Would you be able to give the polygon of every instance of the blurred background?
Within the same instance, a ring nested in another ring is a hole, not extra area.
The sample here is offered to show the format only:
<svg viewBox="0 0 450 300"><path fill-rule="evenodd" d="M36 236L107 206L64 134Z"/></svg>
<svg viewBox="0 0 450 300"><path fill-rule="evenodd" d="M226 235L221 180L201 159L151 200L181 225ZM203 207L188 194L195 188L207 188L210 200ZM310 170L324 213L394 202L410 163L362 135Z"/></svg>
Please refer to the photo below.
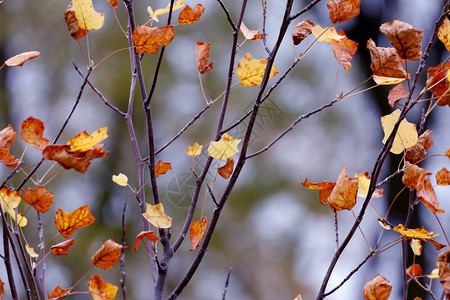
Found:
<svg viewBox="0 0 450 300"><path fill-rule="evenodd" d="M382 145L383 133L379 118L393 111L387 101L388 85L344 100L304 121L267 152L249 160L224 210L206 256L190 284L179 299L222 299L227 272L232 268L226 299L293 299L300 293L304 299L314 299L335 249L334 217L329 207L320 204L317 192L304 189L301 184L307 177L310 182L335 181L345 164L350 176L372 169ZM79 105L61 139L62 144L85 129L89 134L104 126L109 128L104 148L110 151L106 158L94 160L84 176L70 169L58 177L45 187L55 193L54 205L43 217L46 242L57 233L52 217L59 207L68 213L87 203L97 221L89 227L78 230L74 235L76 242L67 256L47 257L46 282L49 293L57 285L68 289L91 267L90 258L106 239L121 240L121 221L124 202L128 200L126 229L128 248L126 252L127 290L130 299L150 299L153 291L149 258L144 248L131 252L135 237L143 228L139 208L131 190L112 183L111 176L120 172L126 174L132 187L137 188L136 164L123 117L108 108L90 88L86 87ZM70 35L64 21L64 13L70 1L42 1L6 0L0 6L0 62L24 51L38 50L42 55L22 66L0 70L0 129L10 124L19 132L21 122L31 115L45 122L45 136L53 140L73 106L83 80L74 69L73 63L87 73L80 47ZM360 17L335 26L338 31L342 28L349 38L360 44L349 72L339 68L329 44L319 42L263 104L250 147L250 153L264 147L301 115L328 103L338 94L348 91L371 76L369 52L364 45L370 37L380 46L391 47L387 38L378 31L382 23L396 19L412 24L424 33L422 45L426 46L445 1L397 0L362 0ZM215 62L215 69L201 76L206 97L217 98L225 88L233 32L218 1L184 1L192 7L200 2L206 9L200 21L195 24L175 27L176 36L166 51L152 105L157 148L163 146L205 106L195 64L195 42L211 42L210 60ZM206 148L214 136L221 101L218 101L180 138L155 158L172 164L172 170L158 178L162 200L167 214L173 218L172 237L177 236L185 219L195 179L190 171L193 161L186 153L187 146L197 142ZM339 290L326 299L361 299L363 284L379 273L387 278L393 287L391 299L399 299L402 291L401 246L397 245L370 260ZM91 74L90 79L109 101L125 112L131 83L128 51L122 51L112 56ZM105 1L94 0L96 11L105 13L105 24L100 30L88 32L91 60L97 63L114 51L127 46L127 41L117 25L112 10ZM313 41L312 35L294 48L290 35L293 26L305 18L324 27L330 25L329 12L324 1L292 23L275 62L280 74L269 81L270 87ZM328 286L333 288L366 257L370 249L359 232L352 240L337 266ZM426 128L431 129L434 145L428 151L428 155L443 154L450 144L448 107L437 107L428 120ZM238 84L232 91L225 125L231 124L247 112L253 102L259 87L245 87ZM171 262L167 287L168 293L183 276L195 255L187 238ZM284 11L284 1L270 1L267 10L266 30L269 49L275 43ZM382 216L402 187L400 177L383 186L385 197L371 201ZM373 245L382 231L375 213L369 209L361 226L367 241ZM261 1L249 1L244 21L249 29L262 29L263 19ZM414 215L412 227L424 226L429 230L442 233L432 213L420 204ZM408 193L404 192L397 197L388 218L393 224L404 223ZM136 23L145 23L149 18L146 7L164 8L169 1L135 1ZM245 41L237 52L238 61L248 52L258 59L268 57L261 41ZM139 93L137 92L134 117L142 153L146 153L145 132ZM427 275L434 268L438 251L425 243L423 256L416 258ZM30 245L38 249L36 218L31 210L27 215L30 224L23 231ZM448 58L448 51L437 41L431 51L427 66L435 66ZM104 281L120 286L120 265L106 271L96 268L90 274L102 274ZM147 54L142 61L149 91L158 55ZM352 212L339 212L339 234L342 240L355 219ZM421 166L434 173L449 163L447 158L438 156L424 161ZM430 176L443 210L450 210L448 187L436 186L435 178ZM386 162L380 180L397 170L401 157L391 155ZM40 160L40 152L29 148L25 156L25 167ZM241 1L224 1L233 19L237 20ZM408 116L408 121L418 123L424 103L415 107ZM26 146L18 136L10 151L18 157ZM123 27L128 23L125 8L121 2L116 12ZM228 182L219 177L213 189L218 196ZM229 133L236 138L243 138L244 122ZM210 219L214 205L207 196L204 216ZM432 299L413 288L409 298ZM299 12L310 1L295 1L293 12ZM205 154L195 159L196 170L200 170L207 158ZM383 232L384 244L398 237L397 233ZM199 219L205 195L203 191L195 218ZM427 75L423 72L416 93L424 87ZM440 283L435 279L432 287L438 296L441 292ZM5 179L10 170L0 165L0 177ZM408 62L408 72L413 75L418 64ZM446 230L450 223L445 213L440 220ZM41 177L51 164L47 161L37 174ZM0 268L0 279L7 281L3 262ZM19 174L9 183L16 187L22 178ZM163 15L155 26L165 25L167 15ZM76 290L87 291L86 279ZM151 202L151 190L147 187L147 202ZM79 43L86 52L86 37ZM83 293L70 299L86 299ZM446 244L442 234L436 240ZM7 300L10 289L5 286ZM211 183L212 171L206 181ZM54 243L63 241L60 236Z"/></svg>

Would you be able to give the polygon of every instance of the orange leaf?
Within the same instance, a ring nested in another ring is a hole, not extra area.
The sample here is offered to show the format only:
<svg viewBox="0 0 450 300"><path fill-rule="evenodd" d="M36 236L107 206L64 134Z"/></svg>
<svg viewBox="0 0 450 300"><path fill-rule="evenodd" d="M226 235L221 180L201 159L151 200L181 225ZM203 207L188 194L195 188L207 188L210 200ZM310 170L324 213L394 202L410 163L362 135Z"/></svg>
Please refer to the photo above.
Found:
<svg viewBox="0 0 450 300"><path fill-rule="evenodd" d="M70 145L70 150L73 151L85 152L86 151L93 148L94 146L108 137L107 132L108 127L104 127L99 129L90 135L85 131L70 139L67 143L67 145Z"/></svg>
<svg viewBox="0 0 450 300"><path fill-rule="evenodd" d="M64 18L67 25L68 30L72 37L76 40L78 40L85 36L87 32L87 30L83 29L78 26L78 21L75 15L72 2L70 2L66 11L64 14Z"/></svg>
<svg viewBox="0 0 450 300"><path fill-rule="evenodd" d="M408 278L410 278L414 276L421 276L422 274L422 269L420 265L416 264L412 264L411 266L406 269L406 274Z"/></svg>
<svg viewBox="0 0 450 300"><path fill-rule="evenodd" d="M242 21L240 28L240 30L244 36L246 40L259 40L263 39L263 35L261 34L259 30L252 30L248 29L244 23Z"/></svg>
<svg viewBox="0 0 450 300"><path fill-rule="evenodd" d="M16 134L11 125L7 125L9 126L0 131L0 162L1 162L7 166L7 167L14 168L18 165L19 161L19 159L15 159L14 155L10 154L9 151L11 145L14 141L16 136Z"/></svg>
<svg viewBox="0 0 450 300"><path fill-rule="evenodd" d="M347 176L347 168L345 165L337 180L336 185L332 191L327 201L331 208L338 211L344 209L351 210L356 204L356 200L359 182L359 178L351 178Z"/></svg>
<svg viewBox="0 0 450 300"><path fill-rule="evenodd" d="M42 213L44 213L48 211L51 205L55 204L52 200L54 197L54 193L47 190L46 190L44 186L38 186L34 191L29 188L22 193L22 196L24 200L27 204L31 205L38 211Z"/></svg>
<svg viewBox="0 0 450 300"><path fill-rule="evenodd" d="M417 188L419 178L423 172L425 175L429 175L433 174L424 169L412 164L408 162L406 162L406 169L402 171L404 174L402 178L402 181L407 187L415 189Z"/></svg>
<svg viewBox="0 0 450 300"><path fill-rule="evenodd" d="M371 56L371 65L370 67L374 74L375 75L384 77L403 78L409 78L409 76L406 72L404 68L402 67L403 61L398 54L396 48L390 48L376 47L375 43L371 38L367 42L367 48L369 49Z"/></svg>
<svg viewBox="0 0 450 300"><path fill-rule="evenodd" d="M144 218L156 227L161 228L167 228L171 227L172 223L172 218L166 215L164 211L163 204L159 203L153 206L153 205L146 203L147 208L146 212L142 214Z"/></svg>
<svg viewBox="0 0 450 300"><path fill-rule="evenodd" d="M312 29L315 25L307 19L304 20L296 24L294 28L293 27L292 36L294 45L297 45L301 43L306 37L312 33Z"/></svg>
<svg viewBox="0 0 450 300"><path fill-rule="evenodd" d="M63 237L68 238L77 230L82 227L86 227L95 222L95 218L92 215L88 206L89 205L87 205L80 207L70 213L67 213L60 209L58 209L56 213L54 218L54 222L56 227Z"/></svg>
<svg viewBox="0 0 450 300"><path fill-rule="evenodd" d="M102 276L100 275L94 275L89 279L88 284L89 288L89 292L94 300L112 300L115 298L118 288L117 286L102 281Z"/></svg>
<svg viewBox="0 0 450 300"><path fill-rule="evenodd" d="M447 186L445 185L450 185L450 171L448 171L444 166L441 170L436 173L435 177L438 185Z"/></svg>
<svg viewBox="0 0 450 300"><path fill-rule="evenodd" d="M336 183L327 181L318 183L309 183L307 178L302 184L305 188L310 189L314 189L319 190L319 199L321 203L322 204L326 205L328 204L327 200L329 197L336 184Z"/></svg>
<svg viewBox="0 0 450 300"><path fill-rule="evenodd" d="M110 6L114 9L117 9L117 7L120 1L118 0L106 0Z"/></svg>
<svg viewBox="0 0 450 300"><path fill-rule="evenodd" d="M160 175L167 173L168 170L171 170L171 164L169 163L163 162L160 160L155 166L155 174L157 178Z"/></svg>
<svg viewBox="0 0 450 300"><path fill-rule="evenodd" d="M413 61L417 61L422 57L421 41L423 37L423 31L413 29L413 25L397 20L386 22L380 26L380 31L386 35L394 48L396 49L401 59L407 59Z"/></svg>
<svg viewBox="0 0 450 300"><path fill-rule="evenodd" d="M369 281L364 285L363 292L363 297L367 300L387 300L389 297L392 287L392 286L388 284L388 282L386 278L380 275L376 275L373 279Z"/></svg>
<svg viewBox="0 0 450 300"><path fill-rule="evenodd" d="M352 40L348 39L348 38L342 29L341 29L338 34L345 37L344 38L336 41L328 42L332 49L335 57L339 64L343 66L346 71L349 71L351 68L351 61L358 48L358 44Z"/></svg>
<svg viewBox="0 0 450 300"><path fill-rule="evenodd" d="M85 173L88 168L90 164L89 160L83 157L77 157L75 152L70 151L70 145L50 145L45 147L42 153L43 157L49 160L53 160L57 162L66 169L70 169L72 168L76 171L80 173Z"/></svg>
<svg viewBox="0 0 450 300"><path fill-rule="evenodd" d="M399 83L401 84L398 84L393 88L389 91L388 97L388 101L391 107L394 107L394 104L400 100L408 96L410 94L409 93L405 91L403 83Z"/></svg>
<svg viewBox="0 0 450 300"><path fill-rule="evenodd" d="M438 254L437 260L437 264L439 269L439 279L442 286L447 299L449 299L450 295L450 271L449 267L450 261L450 248L447 248L447 249Z"/></svg>
<svg viewBox="0 0 450 300"><path fill-rule="evenodd" d="M8 67L17 66L21 66L27 61L33 59L41 54L37 51L30 51L28 52L24 52L15 56L12 57L5 61L5 63Z"/></svg>
<svg viewBox="0 0 450 300"><path fill-rule="evenodd" d="M429 67L427 75L427 84L430 88L431 93L437 98L437 104L440 106L450 105L450 92L449 94L450 86L450 82L447 75L450 70L450 62L445 62L444 64L440 64L435 67Z"/></svg>
<svg viewBox="0 0 450 300"><path fill-rule="evenodd" d="M208 218L204 217L202 219L194 222L193 221L190 227L190 240L192 244L192 247L188 250L193 251L198 247L201 240L207 228L207 219Z"/></svg>
<svg viewBox="0 0 450 300"><path fill-rule="evenodd" d="M194 8L192 8L188 5L181 11L179 15L178 22L180 24L191 24L197 22L201 17L205 9L201 4L197 4Z"/></svg>
<svg viewBox="0 0 450 300"><path fill-rule="evenodd" d="M422 227L423 228L409 229L404 227L404 225L400 224L399 225L393 228L393 230L399 233L404 237L408 239L410 238L419 239L427 241L427 239L430 239L438 236L440 234L434 234L433 232L429 232Z"/></svg>
<svg viewBox="0 0 450 300"><path fill-rule="evenodd" d="M330 19L334 24L344 22L352 19L360 14L360 8L359 8L361 0L341 0L337 3L336 0L332 0L327 3L327 7L330 11L329 15Z"/></svg>
<svg viewBox="0 0 450 300"><path fill-rule="evenodd" d="M153 234L154 231L153 230L149 231L143 231L139 233L136 237L135 242L135 244L132 250L136 252L140 244L141 239L145 237L146 238L150 240L151 242L156 243L156 242L159 238Z"/></svg>
<svg viewBox="0 0 450 300"><path fill-rule="evenodd" d="M0 300L3 298L4 293L4 289L3 287L5 283L0 279Z"/></svg>
<svg viewBox="0 0 450 300"><path fill-rule="evenodd" d="M120 256L121 250L125 247L115 242L112 238L103 243L102 247L92 256L91 261L94 265L98 267L106 270L111 268L114 264L116 262L120 261Z"/></svg>
<svg viewBox="0 0 450 300"><path fill-rule="evenodd" d="M445 153L445 157L446 155L450 160L450 147L448 148L447 149Z"/></svg>
<svg viewBox="0 0 450 300"><path fill-rule="evenodd" d="M210 43L204 43L200 41L196 43L196 51L195 49L196 60L198 71L202 74L203 74L210 70L214 68L214 62L211 62L208 64L210 49Z"/></svg>
<svg viewBox="0 0 450 300"><path fill-rule="evenodd" d="M417 144L412 147L407 149L406 152L406 157L410 162L415 163L416 163L422 160L424 155L426 154L426 150L431 147L433 143L429 137L431 135L432 131L430 130L426 130L418 139Z"/></svg>
<svg viewBox="0 0 450 300"><path fill-rule="evenodd" d="M41 120L33 118L34 117L30 116L26 120L22 122L21 127L20 135L21 139L31 146L39 150L43 150L48 144L49 140L43 136L44 128L45 128L44 124Z"/></svg>
<svg viewBox="0 0 450 300"><path fill-rule="evenodd" d="M74 239L70 239L52 246L50 249L51 249L53 255L57 256L64 255L68 255L68 251L70 247L76 243Z"/></svg>
<svg viewBox="0 0 450 300"><path fill-rule="evenodd" d="M62 299L65 297L63 296L69 293L70 289L63 289L57 285L53 291L50 294L48 298L49 299Z"/></svg>
<svg viewBox="0 0 450 300"><path fill-rule="evenodd" d="M234 161L233 157L229 157L227 160L225 165L223 166L218 168L218 172L224 179L228 179L231 175L233 173L234 165Z"/></svg>
<svg viewBox="0 0 450 300"><path fill-rule="evenodd" d="M136 53L156 53L160 46L168 45L171 42L175 35L175 33L173 29L173 25L160 27L154 27L146 25L138 25L133 32L133 41L136 47Z"/></svg>

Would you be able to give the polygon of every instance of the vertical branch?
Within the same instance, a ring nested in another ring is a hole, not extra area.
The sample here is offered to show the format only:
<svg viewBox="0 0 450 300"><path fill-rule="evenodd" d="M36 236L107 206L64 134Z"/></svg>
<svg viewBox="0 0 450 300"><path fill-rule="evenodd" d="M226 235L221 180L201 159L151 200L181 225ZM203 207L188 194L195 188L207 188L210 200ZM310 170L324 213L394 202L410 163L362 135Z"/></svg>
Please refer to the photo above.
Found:
<svg viewBox="0 0 450 300"><path fill-rule="evenodd" d="M7 227L8 227L2 207L0 205L0 211L2 219L3 235L3 243L4 255L3 259L5 264L5 267L7 272L8 280L10 288L12 298L15 300L19 300L19 299L16 288L14 276L11 264L11 260L9 248L9 241L11 238L10 233Z"/></svg>
<svg viewBox="0 0 450 300"><path fill-rule="evenodd" d="M123 207L122 216L122 244L123 248L121 250L120 260L121 272L121 277L120 281L122 290L122 299L125 300L127 299L126 279L125 260L126 235L126 223L125 221L127 204L128 200L127 199L124 203Z"/></svg>
<svg viewBox="0 0 450 300"><path fill-rule="evenodd" d="M37 212L38 226L39 242L40 240L39 247L42 251L45 247L44 233L42 220L41 218L41 214L38 210ZM40 264L41 264L41 279L40 279L44 297L44 299L48 299L47 293L45 279L46 268L46 264L45 255L44 256Z"/></svg>

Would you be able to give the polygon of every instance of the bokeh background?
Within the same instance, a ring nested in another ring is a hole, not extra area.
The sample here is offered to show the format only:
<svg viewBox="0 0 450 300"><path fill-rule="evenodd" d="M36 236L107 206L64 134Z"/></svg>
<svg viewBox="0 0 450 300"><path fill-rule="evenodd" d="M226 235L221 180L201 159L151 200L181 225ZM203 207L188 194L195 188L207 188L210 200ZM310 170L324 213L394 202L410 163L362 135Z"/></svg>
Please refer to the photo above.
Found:
<svg viewBox="0 0 450 300"><path fill-rule="evenodd" d="M315 297L335 248L334 218L329 208L320 204L316 192L306 190L299 184L307 178L311 182L335 181L343 166L347 165L349 175L371 169L381 148L383 135L379 117L392 112L386 98L390 87L376 89L344 100L301 123L269 151L249 161L223 212L208 252L197 273L179 299L221 299L228 270L232 268L226 299L292 299L300 293L307 300ZM57 233L52 218L58 207L69 212L87 203L97 221L87 228L80 229L74 236L76 243L66 257L47 257L46 281L48 292L56 286L71 287L90 267L90 256L108 239L121 240L121 221L123 204L127 199L127 286L129 299L151 299L152 289L150 265L144 248L131 252L134 238L142 229L138 205L131 191L112 183L111 176L120 172L128 175L131 186L137 187L136 166L125 123L121 116L106 107L90 88L86 88L80 103L60 141L65 141L85 130L90 133L105 125L109 127L105 148L110 151L106 158L94 161L85 175L70 171L64 172L46 187L55 193L55 205L44 215L45 237L47 241ZM42 55L22 66L0 70L0 128L11 124L17 132L21 122L31 115L45 122L45 137L53 140L74 103L83 79L74 71L73 62L86 74L80 47L67 31L63 15L69 1L42 1L6 0L0 6L0 62L23 51L38 50ZM303 59L263 105L249 152L263 148L300 115L326 104L341 92L346 92L370 76L370 55L364 44L370 37L380 46L390 47L388 40L378 29L382 23L396 19L413 24L415 29L424 30L423 46L427 43L445 1L401 0L362 0L360 16L335 28L343 28L349 38L359 42L359 49L352 62L353 67L349 73L339 67L328 44L320 43ZM176 36L166 51L155 96L152 102L157 147L164 145L205 106L195 64L195 42L211 42L211 60L215 62L215 68L201 77L206 96L215 98L224 90L233 31L217 1L184 1L192 7L200 2L206 9L200 21L192 25L175 27ZM206 146L213 139L220 105L220 100L178 140L157 156L157 160L172 162L172 170L157 179L166 213L175 219L171 235L177 236L185 217L194 179L189 171L193 161L186 154L186 147L197 142ZM347 284L327 299L362 299L362 285L377 274L385 276L393 286L391 299L399 299L401 294L401 246L396 246L370 260ZM114 55L94 71L90 79L109 101L124 111L127 107L130 79L128 50ZM92 61L98 62L115 50L127 47L127 41L121 32L106 1L94 0L94 8L106 14L103 29L88 33ZM370 251L361 234L356 234L340 261L328 286L334 288ZM448 107L440 107L433 112L426 127L433 130L432 139L435 145L429 149L428 154L442 154L450 144ZM245 113L252 103L259 87L237 86L232 89L230 108L225 123L230 124ZM195 254L189 251L190 243L186 240L170 264L168 290L174 287L187 269ZM281 75L314 39L309 37L295 48L287 34L275 64ZM268 5L266 30L269 48L275 42L284 9L284 1L272 0ZM263 21L261 1L250 1L243 21L251 29L261 29ZM384 187L385 196L372 202L382 215L401 188L400 177ZM375 243L381 231L374 212L369 209L361 228L369 242ZM298 20L307 19L324 27L330 25L325 0ZM421 206L415 211L414 226L424 226L441 234L434 216ZM167 6L167 1L135 1L137 24L148 21L147 5L155 9ZM389 216L392 223L404 223L408 194L404 192L397 199ZM238 60L248 52L259 59L267 56L261 41L246 41L238 51ZM424 255L417 258L427 274L434 268L437 252L432 246L424 245ZM102 274L104 281L120 286L120 270L118 264L109 271L94 269L91 274ZM437 41L431 52L428 66L434 66L446 59L449 52ZM146 135L138 93L134 121L140 139L144 141ZM31 246L38 247L35 216L28 212L30 223L24 231ZM423 162L422 166L434 173L444 166L449 167L448 158L436 157ZM145 55L143 63L149 88L158 55ZM354 218L350 211L339 213L340 237L344 237ZM450 210L448 188L436 186L433 175L431 179L443 209ZM397 169L400 157L390 156L380 180ZM28 148L25 158L26 166L40 160L40 152ZM224 1L233 18L237 19L241 1ZM116 11L122 26L126 27L126 11L122 2ZM423 104L416 107L407 118L411 122L418 122ZM24 150L24 143L18 138L11 150L17 157ZM245 122L230 133L233 137L242 138ZM214 205L207 196L205 214L209 219ZM218 195L227 182L220 177L214 187ZM310 1L295 1L293 12L301 10ZM385 232L382 239L387 242L396 238L397 233ZM198 171L207 157L201 156L195 162ZM440 219L445 229L450 225L445 213ZM0 174L4 179L10 170L0 165ZM418 64L408 62L408 71L413 74ZM423 73L417 91L422 90L426 77ZM409 295L431 299L415 290ZM1 263L0 278L6 282L4 267ZM47 162L37 175L41 176L51 163ZM18 176L10 182L13 186L21 182ZM435 280L433 286L440 295L439 282ZM77 290L88 291L86 281ZM158 25L164 25L167 17L161 16ZM81 294L70 299L84 299L88 296ZM86 52L86 38L79 41ZM147 187L147 202L151 201L151 192ZM141 150L144 154L147 146L142 142Z"/></svg>

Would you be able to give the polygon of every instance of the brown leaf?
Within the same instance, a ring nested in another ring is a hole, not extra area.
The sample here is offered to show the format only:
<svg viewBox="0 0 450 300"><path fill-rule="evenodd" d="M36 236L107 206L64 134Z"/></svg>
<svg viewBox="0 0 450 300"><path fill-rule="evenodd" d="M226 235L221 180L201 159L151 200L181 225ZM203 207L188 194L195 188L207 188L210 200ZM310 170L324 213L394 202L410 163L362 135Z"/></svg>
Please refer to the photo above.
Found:
<svg viewBox="0 0 450 300"><path fill-rule="evenodd" d="M332 0L327 3L327 7L330 11L329 15L330 19L334 24L344 22L352 19L360 14L360 8L359 8L361 0L340 0L338 3L336 0Z"/></svg>
<svg viewBox="0 0 450 300"><path fill-rule="evenodd" d="M306 37L312 33L312 29L315 25L307 19L304 20L296 24L292 32L292 36L294 45L297 45L301 43Z"/></svg>
<svg viewBox="0 0 450 300"><path fill-rule="evenodd" d="M394 104L400 100L408 96L410 94L409 93L405 91L403 83L399 83L401 84L398 84L393 88L389 91L388 98L389 105L394 108Z"/></svg>
<svg viewBox="0 0 450 300"><path fill-rule="evenodd" d="M7 125L9 126L0 131L0 162L1 162L7 166L7 167L14 168L18 165L19 161L19 159L15 159L14 155L10 154L9 151L11 145L14 141L16 136L16 134L11 125Z"/></svg>
<svg viewBox="0 0 450 300"><path fill-rule="evenodd" d="M196 43L196 51L195 49L196 60L198 71L202 74L203 74L210 70L214 68L214 62L211 62L208 64L210 49L210 43L204 43L200 41Z"/></svg>
<svg viewBox="0 0 450 300"><path fill-rule="evenodd" d="M363 297L367 300L387 300L389 297L392 287L393 286L389 285L387 279L380 275L376 275L373 279L369 281L364 285L363 292Z"/></svg>
<svg viewBox="0 0 450 300"><path fill-rule="evenodd" d="M412 264L411 266L406 269L406 274L408 278L410 278L414 276L421 276L422 274L422 269L420 265L416 264Z"/></svg>
<svg viewBox="0 0 450 300"><path fill-rule="evenodd" d="M5 63L8 67L17 66L21 66L27 61L35 58L40 55L40 52L36 51L30 51L28 52L24 52L10 58L5 61Z"/></svg>
<svg viewBox="0 0 450 300"><path fill-rule="evenodd" d="M431 135L432 131L430 130L426 130L418 139L416 145L406 150L406 159L407 159L412 163L416 163L422 160L424 155L426 154L426 150L431 147L433 143L429 137Z"/></svg>
<svg viewBox="0 0 450 300"><path fill-rule="evenodd" d="M338 211L344 209L351 210L355 206L359 182L359 178L351 178L347 176L347 168L345 165L337 180L336 185L332 191L327 201L331 208Z"/></svg>
<svg viewBox="0 0 450 300"><path fill-rule="evenodd" d="M134 31L132 36L135 47L136 53L156 53L160 46L168 45L176 35L173 29L173 25L166 26L160 27L154 27L146 25L138 25Z"/></svg>
<svg viewBox="0 0 450 300"><path fill-rule="evenodd" d="M444 64L440 64L435 67L429 67L427 75L427 84L430 88L431 93L437 98L437 104L440 106L450 105L450 82L447 75L450 70L450 62L445 62Z"/></svg>
<svg viewBox="0 0 450 300"><path fill-rule="evenodd" d="M60 209L58 209L56 213L54 218L54 222L56 227L63 237L70 238L73 233L80 228L86 227L95 222L95 218L92 215L88 206L89 205L87 205L80 207L70 213L67 213Z"/></svg>
<svg viewBox="0 0 450 300"><path fill-rule="evenodd" d="M445 157L446 155L450 160L450 147L448 147L445 153Z"/></svg>
<svg viewBox="0 0 450 300"><path fill-rule="evenodd" d="M429 175L433 174L424 169L412 164L408 162L406 162L406 168L403 172L404 174L402 178L402 181L407 187L415 189L417 188L419 178L423 172L425 175Z"/></svg>
<svg viewBox="0 0 450 300"><path fill-rule="evenodd" d="M336 184L335 182L330 182L326 181L318 183L309 183L307 178L302 184L305 188L310 189L314 189L319 190L319 199L321 203L321 204L326 205L328 204L327 200L329 197Z"/></svg>
<svg viewBox="0 0 450 300"><path fill-rule="evenodd" d="M155 166L155 174L157 178L160 175L167 173L168 170L171 170L171 164L169 163L163 162L160 160Z"/></svg>
<svg viewBox="0 0 450 300"><path fill-rule="evenodd" d="M45 147L42 153L44 158L49 160L53 160L57 162L66 169L70 169L72 168L76 171L80 173L85 173L88 168L90 164L89 160L83 157L77 157L76 152L70 151L70 145L50 145Z"/></svg>
<svg viewBox="0 0 450 300"><path fill-rule="evenodd" d="M120 1L118 0L106 0L110 6L114 9L117 9L117 7Z"/></svg>
<svg viewBox="0 0 450 300"><path fill-rule="evenodd" d="M367 48L369 49L371 56L371 65L370 67L374 74L378 76L398 78L409 78L409 76L406 72L404 68L402 67L403 61L398 54L396 48L390 48L376 47L375 43L371 38L367 42Z"/></svg>
<svg viewBox="0 0 450 300"><path fill-rule="evenodd" d="M117 243L113 239L109 239L103 243L102 247L92 256L91 261L94 265L98 267L106 270L111 268L114 264L116 262L120 261L120 252L125 247Z"/></svg>
<svg viewBox="0 0 450 300"><path fill-rule="evenodd" d="M333 51L335 57L339 64L343 66L346 71L349 71L351 68L351 61L358 48L358 43L355 42L347 37L343 30L341 29L338 34L345 37L344 38L336 41L330 42L329 43Z"/></svg>
<svg viewBox="0 0 450 300"><path fill-rule="evenodd" d="M0 300L2 300L4 293L4 284L5 284L0 278Z"/></svg>
<svg viewBox="0 0 450 300"><path fill-rule="evenodd" d="M197 4L194 8L192 8L188 5L181 11L179 15L178 22L180 24L191 24L197 22L201 17L205 9L201 4Z"/></svg>
<svg viewBox="0 0 450 300"><path fill-rule="evenodd" d="M48 144L49 140L43 136L44 128L45 128L44 124L41 120L33 118L34 117L30 116L26 120L22 122L21 127L20 135L21 139L31 146L39 150L43 150Z"/></svg>
<svg viewBox="0 0 450 300"><path fill-rule="evenodd" d="M75 15L72 2L70 2L66 11L64 14L64 18L67 25L68 30L71 35L75 40L79 40L87 34L87 30L78 27L78 21Z"/></svg>
<svg viewBox="0 0 450 300"><path fill-rule="evenodd" d="M439 278L445 294L448 300L450 297L450 271L449 267L450 259L450 248L447 248L447 249L438 254L437 260L437 264L439 269Z"/></svg>
<svg viewBox="0 0 450 300"><path fill-rule="evenodd" d="M449 171L444 167L439 171L435 175L437 183L439 185L445 186L450 185L450 171Z"/></svg>
<svg viewBox="0 0 450 300"><path fill-rule="evenodd" d="M44 213L48 211L51 205L55 204L52 200L54 197L54 193L47 190L46 190L44 186L38 186L34 191L29 188L22 193L22 197L26 203L32 206L38 211L42 213Z"/></svg>
<svg viewBox="0 0 450 300"><path fill-rule="evenodd" d="M154 231L153 230L149 231L143 231L138 234L135 239L135 244L132 250L136 252L140 244L140 242L144 237L150 240L151 242L156 243L156 242L159 238L153 234Z"/></svg>
<svg viewBox="0 0 450 300"><path fill-rule="evenodd" d="M206 217L202 217L202 219L197 221L193 222L190 227L190 240L192 244L192 247L188 250L193 251L198 247L203 236L206 231L207 227L207 219Z"/></svg>
<svg viewBox="0 0 450 300"><path fill-rule="evenodd" d="M394 21L386 22L380 26L380 31L386 35L393 46L397 51L400 57L401 58L406 60L417 61L421 58L422 54L421 41L423 37L423 31L413 29L413 25L401 21L395 20Z"/></svg>
<svg viewBox="0 0 450 300"><path fill-rule="evenodd" d="M112 300L115 298L118 288L117 286L102 281L102 276L100 275L94 275L89 279L88 284L89 288L89 292L94 300Z"/></svg>
<svg viewBox="0 0 450 300"><path fill-rule="evenodd" d="M417 189L417 195L421 201L426 206L434 213L442 213L445 211L441 209L439 209L439 203L436 196L434 189L431 184L429 177L425 175L425 172L422 172L418 180Z"/></svg>
<svg viewBox="0 0 450 300"><path fill-rule="evenodd" d="M70 247L76 243L74 239L70 239L52 246L50 249L51 249L53 255L57 256L64 255L68 255L68 251Z"/></svg>
<svg viewBox="0 0 450 300"><path fill-rule="evenodd" d="M240 28L240 30L244 36L247 40L259 40L263 39L263 34L261 34L259 30L252 30L248 29L244 23L242 21Z"/></svg>
<svg viewBox="0 0 450 300"><path fill-rule="evenodd" d="M228 179L231 175L233 173L234 165L234 161L233 157L229 157L227 160L225 165L221 167L218 168L218 172L220 176L221 176L225 179Z"/></svg>
<svg viewBox="0 0 450 300"><path fill-rule="evenodd" d="M48 298L49 299L61 299L66 298L63 296L69 293L70 289L63 289L57 285L53 291L50 294Z"/></svg>

